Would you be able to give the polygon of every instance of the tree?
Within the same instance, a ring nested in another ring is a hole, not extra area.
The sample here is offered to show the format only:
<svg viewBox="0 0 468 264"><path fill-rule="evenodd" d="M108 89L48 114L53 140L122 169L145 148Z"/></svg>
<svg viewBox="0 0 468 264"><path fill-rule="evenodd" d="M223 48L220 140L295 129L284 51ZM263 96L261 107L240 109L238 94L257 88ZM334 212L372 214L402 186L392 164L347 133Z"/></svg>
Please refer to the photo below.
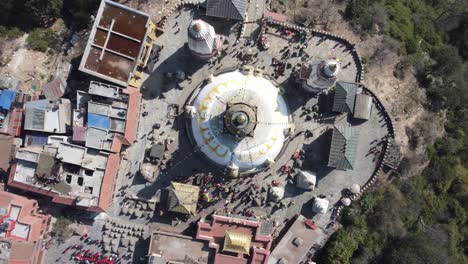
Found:
<svg viewBox="0 0 468 264"><path fill-rule="evenodd" d="M52 24L56 19L60 17L61 12L63 4L63 0L26 0L24 6L26 12L29 16L33 23L40 26L48 26Z"/></svg>
<svg viewBox="0 0 468 264"><path fill-rule="evenodd" d="M27 42L30 48L34 50L43 52L47 51L48 48L55 48L55 47L58 43L58 37L56 33L52 30L50 29L45 29L35 28L30 34L27 39Z"/></svg>
<svg viewBox="0 0 468 264"><path fill-rule="evenodd" d="M11 20L12 17L15 10L15 0L3 0L1 1L0 2L0 8L1 12L0 19L0 24L8 24Z"/></svg>
<svg viewBox="0 0 468 264"><path fill-rule="evenodd" d="M63 242L67 239L72 235L72 231L70 227L69 227L72 222L68 219L62 216L58 218L53 226L52 231L52 236L54 236L59 242Z"/></svg>
<svg viewBox="0 0 468 264"><path fill-rule="evenodd" d="M446 76L461 71L463 63L461 57L459 56L458 51L454 46L448 45L441 45L443 46L436 47L433 51L431 56L436 62L432 70L437 74Z"/></svg>
<svg viewBox="0 0 468 264"><path fill-rule="evenodd" d="M449 263L448 244L448 233L436 226L434 227L428 227L424 233L420 233L408 236L400 240L395 241L384 255L381 263L388 264L440 264Z"/></svg>
<svg viewBox="0 0 468 264"><path fill-rule="evenodd" d="M353 238L347 230L340 229L332 238L326 249L325 260L324 258L323 263L336 264L342 264L349 263L354 253L358 248L358 244Z"/></svg>
<svg viewBox="0 0 468 264"><path fill-rule="evenodd" d="M65 1L63 11L64 9L64 19L68 25L72 25L79 29L86 27L91 21L91 17L96 11L99 5L100 1L96 0L72 0L70 1Z"/></svg>

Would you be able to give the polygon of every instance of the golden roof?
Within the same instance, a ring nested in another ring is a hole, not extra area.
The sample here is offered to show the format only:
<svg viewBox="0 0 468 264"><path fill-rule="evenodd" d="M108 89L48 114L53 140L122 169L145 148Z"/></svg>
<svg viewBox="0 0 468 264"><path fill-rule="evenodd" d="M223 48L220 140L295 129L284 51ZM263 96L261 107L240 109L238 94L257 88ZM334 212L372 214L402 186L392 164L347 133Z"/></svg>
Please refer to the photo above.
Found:
<svg viewBox="0 0 468 264"><path fill-rule="evenodd" d="M249 254L251 243L252 236L248 234L238 232L226 231L226 232L223 251L228 251L232 252L245 254L249 255Z"/></svg>
<svg viewBox="0 0 468 264"><path fill-rule="evenodd" d="M169 198L169 210L173 212L179 212L177 213L196 215L196 210L199 194L199 187L187 184L184 184L175 182L171 182L171 192Z"/></svg>

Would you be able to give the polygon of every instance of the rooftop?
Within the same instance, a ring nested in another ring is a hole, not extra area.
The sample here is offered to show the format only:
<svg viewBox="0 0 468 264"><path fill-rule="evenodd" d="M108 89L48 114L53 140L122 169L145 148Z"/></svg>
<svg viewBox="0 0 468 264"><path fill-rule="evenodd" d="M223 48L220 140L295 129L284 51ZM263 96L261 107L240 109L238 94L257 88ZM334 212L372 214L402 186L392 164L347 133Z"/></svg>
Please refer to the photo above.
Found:
<svg viewBox="0 0 468 264"><path fill-rule="evenodd" d="M211 223L198 222L197 235L197 239L209 241L209 247L216 251L214 264L241 263L264 264L268 262L272 240L271 236L261 234L262 224L263 223L251 220L232 217L228 217L219 215L213 215ZM238 253L235 255L229 254L225 254L226 251ZM248 255L247 259L244 255Z"/></svg>
<svg viewBox="0 0 468 264"><path fill-rule="evenodd" d="M372 98L368 95L362 94L358 94L356 97L354 111L353 117L356 118L360 119L367 120L370 118L372 107Z"/></svg>
<svg viewBox="0 0 468 264"><path fill-rule="evenodd" d="M71 109L70 100L66 99L62 99L54 101L50 101L46 99L42 100L39 100L27 102L25 106L25 118L24 129L28 130L45 132L61 134L66 133L67 129L67 125L71 125Z"/></svg>
<svg viewBox="0 0 468 264"><path fill-rule="evenodd" d="M171 188L169 189L168 206L169 211L185 214L195 215L196 213L197 204L199 196L199 187L187 184L184 184L175 182L171 182Z"/></svg>
<svg viewBox="0 0 468 264"><path fill-rule="evenodd" d="M87 73L114 83L119 85L126 86L137 66L141 53L142 53L149 28L150 16L142 12L108 0L103 0L99 8L80 66L80 70Z"/></svg>
<svg viewBox="0 0 468 264"><path fill-rule="evenodd" d="M208 0L207 2L206 15L209 16L224 18L236 20L244 20L246 17L246 15L248 4L246 0Z"/></svg>
<svg viewBox="0 0 468 264"><path fill-rule="evenodd" d="M314 230L308 227L305 223L307 219L300 214L293 224L287 231L276 246L272 252L270 256L269 264L275 264L284 263L291 264L300 263L304 258L304 257L310 250L316 240L317 236L318 237L324 236L323 231L318 228ZM293 243L296 239L301 240L303 243Z"/></svg>
<svg viewBox="0 0 468 264"><path fill-rule="evenodd" d="M0 153L0 170L7 171L10 166L10 162L13 156L13 152L15 148L14 144L14 140L13 136L2 134L0 134L0 146L2 146L2 149Z"/></svg>
<svg viewBox="0 0 468 264"><path fill-rule="evenodd" d="M149 256L160 257L164 261L163 263L175 262L186 263L190 261L194 263L208 263L209 250L205 246L203 242L197 241L191 237L181 235L172 233L157 231L152 234L150 242L150 246L148 254Z"/></svg>
<svg viewBox="0 0 468 264"><path fill-rule="evenodd" d="M358 84L354 83L341 82L337 82L335 92L333 106L333 111L337 112L346 113L354 113L354 107L356 96L358 92Z"/></svg>
<svg viewBox="0 0 468 264"><path fill-rule="evenodd" d="M4 191L0 191L0 262L5 261L8 263L35 263L40 262L41 253L43 249L42 244L43 237L48 229L50 222L50 216L38 212L38 206L35 200L30 199Z"/></svg>
<svg viewBox="0 0 468 264"><path fill-rule="evenodd" d="M46 84L42 87L42 91L45 96L48 100L55 100L60 98L64 95L65 91L67 85L66 80L60 77L54 79L50 82Z"/></svg>
<svg viewBox="0 0 468 264"><path fill-rule="evenodd" d="M356 158L357 147L359 139L359 132L357 128L349 127L335 126L333 129L332 140L331 142L328 166L331 167L342 170L348 170L353 169Z"/></svg>
<svg viewBox="0 0 468 264"><path fill-rule="evenodd" d="M24 148L17 151L15 165L11 172L8 184L15 187L39 193L53 197L53 201L68 204L73 204L101 211L106 210L113 194L112 190L120 161L120 155L115 153L111 154L88 148L63 142L59 142L54 145L47 145L43 148ZM102 189L107 191L101 193Z"/></svg>
<svg viewBox="0 0 468 264"><path fill-rule="evenodd" d="M75 111L75 116L84 115L87 117L87 127L85 133L77 129L77 135L76 139L84 139L86 147L94 148L94 149L119 152L121 148L117 145L126 144L130 144L135 141L137 132L140 113L141 99L141 94L137 88L130 88L122 89L116 86L92 81L89 87L89 92L77 91L78 107ZM84 119L81 123L81 117L80 122L74 124L74 132L77 127L83 127L85 124ZM82 109L87 108L87 115Z"/></svg>
<svg viewBox="0 0 468 264"><path fill-rule="evenodd" d="M47 229L49 217L41 214L37 212L38 206L36 201L4 191L0 191L0 209L2 213L0 216L0 237L18 241L27 241L36 242L41 239L44 232ZM44 223L43 220L47 220Z"/></svg>

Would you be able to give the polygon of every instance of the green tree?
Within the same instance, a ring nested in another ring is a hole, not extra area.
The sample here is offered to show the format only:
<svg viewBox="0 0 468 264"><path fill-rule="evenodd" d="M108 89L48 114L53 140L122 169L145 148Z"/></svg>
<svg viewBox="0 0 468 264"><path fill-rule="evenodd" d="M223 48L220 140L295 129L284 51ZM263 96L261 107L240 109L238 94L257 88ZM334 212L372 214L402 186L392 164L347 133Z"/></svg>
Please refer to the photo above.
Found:
<svg viewBox="0 0 468 264"><path fill-rule="evenodd" d="M47 26L51 25L57 18L59 18L61 13L63 4L63 0L26 0L24 4L26 14L29 14L30 18L36 25Z"/></svg>
<svg viewBox="0 0 468 264"><path fill-rule="evenodd" d="M395 241L389 251L385 253L382 259L382 264L434 264L449 263L448 244L448 234L436 226L434 227L428 227L424 233L420 233L408 236L400 240Z"/></svg>
<svg viewBox="0 0 468 264"><path fill-rule="evenodd" d="M91 21L91 16L95 14L100 2L99 0L65 0L64 5L64 20L68 23L66 24L72 25L79 29L86 27Z"/></svg>
<svg viewBox="0 0 468 264"><path fill-rule="evenodd" d="M70 226L72 222L68 219L62 216L58 218L53 226L52 231L52 236L54 236L59 242L63 242L67 239L72 235L72 231L70 227Z"/></svg>
<svg viewBox="0 0 468 264"><path fill-rule="evenodd" d="M49 48L55 48L58 43L58 37L56 33L52 30L50 29L45 29L35 28L29 35L27 39L28 46L32 49L38 51L45 52Z"/></svg>
<svg viewBox="0 0 468 264"><path fill-rule="evenodd" d="M456 72L460 72L463 67L463 63L461 57L459 56L457 48L453 46L449 45L444 45L437 47L432 51L431 56L436 62L433 69L438 75L446 76L454 74Z"/></svg>
<svg viewBox="0 0 468 264"><path fill-rule="evenodd" d="M358 248L358 244L353 238L350 233L344 230L340 230L331 238L330 242L331 241L326 249L325 258L322 263L337 264L344 264L349 263L354 253Z"/></svg>

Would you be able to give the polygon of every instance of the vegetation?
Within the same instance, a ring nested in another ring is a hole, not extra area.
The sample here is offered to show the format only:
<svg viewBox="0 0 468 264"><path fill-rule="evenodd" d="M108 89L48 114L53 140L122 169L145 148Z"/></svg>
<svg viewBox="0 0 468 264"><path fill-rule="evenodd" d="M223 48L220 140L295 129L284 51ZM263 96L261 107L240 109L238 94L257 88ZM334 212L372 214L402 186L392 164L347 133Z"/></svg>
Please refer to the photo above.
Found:
<svg viewBox="0 0 468 264"><path fill-rule="evenodd" d="M69 238L72 234L72 230L70 226L72 222L68 219L64 217L58 217L54 225L51 233L53 237L54 237L58 240L56 241L62 242Z"/></svg>
<svg viewBox="0 0 468 264"><path fill-rule="evenodd" d="M429 111L445 111L447 116L445 127L446 135L427 147L427 157L430 163L420 175L414 175L410 178L397 180L364 197L361 201L344 211L343 220L344 228L339 231L329 240L320 257L322 263L406 263L410 264L427 263L468 263L468 114L468 89L466 79L468 75L467 59L468 51L468 6L467 1L431 0L352 0L347 9L347 15L353 25L365 34L383 33L401 42L402 49L416 68L421 85L426 89L431 101ZM411 135L413 145L428 144L427 135L430 120L421 120Z"/></svg>
<svg viewBox="0 0 468 264"><path fill-rule="evenodd" d="M21 30L19 28L15 27L10 27L0 26L0 38L4 38L9 39L16 38L22 35L23 34Z"/></svg>
<svg viewBox="0 0 468 264"><path fill-rule="evenodd" d="M25 32L30 32L28 39L28 45L33 49L39 51L46 51L48 47L53 47L57 44L58 36L52 30L48 29L56 20L60 18L64 20L68 28L72 28L75 30L83 29L90 24L92 15L97 8L100 2L99 0L2 0L0 3L1 16L0 17L0 38L6 39L19 37Z"/></svg>
<svg viewBox="0 0 468 264"><path fill-rule="evenodd" d="M2 16L0 16L0 25L12 26L18 26L24 30L40 26L49 26L60 16L63 4L63 0L2 0L0 3L0 10L2 10Z"/></svg>
<svg viewBox="0 0 468 264"><path fill-rule="evenodd" d="M58 43L58 37L56 33L52 30L50 29L44 29L36 28L31 32L26 41L31 49L38 51L44 52L50 47L55 47Z"/></svg>

